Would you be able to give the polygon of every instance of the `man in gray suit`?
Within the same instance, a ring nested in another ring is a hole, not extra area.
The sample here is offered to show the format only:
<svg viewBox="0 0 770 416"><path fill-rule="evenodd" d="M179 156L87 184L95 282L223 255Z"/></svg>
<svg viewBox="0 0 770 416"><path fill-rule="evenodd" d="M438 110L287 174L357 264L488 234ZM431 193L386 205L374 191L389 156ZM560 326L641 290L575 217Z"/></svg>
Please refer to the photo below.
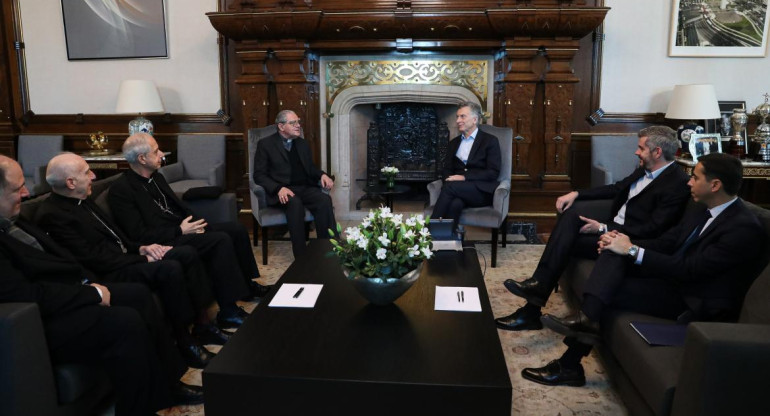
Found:
<svg viewBox="0 0 770 416"><path fill-rule="evenodd" d="M295 259L306 250L304 217L306 208L313 214L318 238L329 238L328 230L336 231L332 201L327 192L333 187L333 181L329 176L314 165L308 143L301 136L301 126L299 117L292 110L282 110L276 117L277 132L259 141L255 152L253 181L265 189L268 205L278 207L285 211Z"/></svg>

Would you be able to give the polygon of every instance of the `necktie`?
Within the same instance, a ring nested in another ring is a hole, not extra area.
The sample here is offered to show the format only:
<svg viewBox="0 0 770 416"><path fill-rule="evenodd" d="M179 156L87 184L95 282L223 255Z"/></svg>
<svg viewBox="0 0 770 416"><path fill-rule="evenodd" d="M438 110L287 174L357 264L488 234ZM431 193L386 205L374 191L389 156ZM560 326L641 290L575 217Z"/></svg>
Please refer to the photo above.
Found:
<svg viewBox="0 0 770 416"><path fill-rule="evenodd" d="M682 255L686 250L697 238L700 234L704 227L707 221L711 218L711 214L710 210L706 210L700 222L690 234L680 248L677 250L676 255Z"/></svg>
<svg viewBox="0 0 770 416"><path fill-rule="evenodd" d="M288 151L290 151L292 146L292 140L282 140L283 142L284 148Z"/></svg>

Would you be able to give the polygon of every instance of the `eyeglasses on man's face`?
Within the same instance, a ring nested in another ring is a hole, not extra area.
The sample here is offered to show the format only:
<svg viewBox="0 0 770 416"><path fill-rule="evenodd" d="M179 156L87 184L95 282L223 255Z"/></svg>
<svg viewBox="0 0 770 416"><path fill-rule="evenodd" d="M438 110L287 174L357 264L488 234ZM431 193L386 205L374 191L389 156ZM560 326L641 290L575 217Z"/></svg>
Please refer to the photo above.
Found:
<svg viewBox="0 0 770 416"><path fill-rule="evenodd" d="M280 124L288 124L292 126L297 126L301 124L301 119L296 119L298 120L285 121Z"/></svg>

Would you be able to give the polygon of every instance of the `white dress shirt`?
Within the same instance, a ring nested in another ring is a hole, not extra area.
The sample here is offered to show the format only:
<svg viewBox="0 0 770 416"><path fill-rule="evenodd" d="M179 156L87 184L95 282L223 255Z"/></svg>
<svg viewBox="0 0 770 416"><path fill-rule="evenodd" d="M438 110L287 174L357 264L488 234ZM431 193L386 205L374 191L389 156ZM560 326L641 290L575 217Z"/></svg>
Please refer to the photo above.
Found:
<svg viewBox="0 0 770 416"><path fill-rule="evenodd" d="M461 141L455 156L459 159L466 164L473 144L476 136L478 132L478 128L477 128L468 136L461 135Z"/></svg>

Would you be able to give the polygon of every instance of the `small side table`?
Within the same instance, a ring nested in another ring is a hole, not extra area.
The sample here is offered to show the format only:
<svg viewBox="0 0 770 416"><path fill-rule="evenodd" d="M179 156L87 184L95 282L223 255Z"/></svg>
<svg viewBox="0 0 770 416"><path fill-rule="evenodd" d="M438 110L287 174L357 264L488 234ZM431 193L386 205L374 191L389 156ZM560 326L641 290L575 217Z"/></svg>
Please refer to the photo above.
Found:
<svg viewBox="0 0 770 416"><path fill-rule="evenodd" d="M359 199L356 203L356 209L360 210L361 201L378 199L380 200L384 199L388 208L393 209L393 196L403 194L407 192L411 189L409 185L397 184L392 188L388 188L383 182L382 184L369 185L364 188L366 194Z"/></svg>

